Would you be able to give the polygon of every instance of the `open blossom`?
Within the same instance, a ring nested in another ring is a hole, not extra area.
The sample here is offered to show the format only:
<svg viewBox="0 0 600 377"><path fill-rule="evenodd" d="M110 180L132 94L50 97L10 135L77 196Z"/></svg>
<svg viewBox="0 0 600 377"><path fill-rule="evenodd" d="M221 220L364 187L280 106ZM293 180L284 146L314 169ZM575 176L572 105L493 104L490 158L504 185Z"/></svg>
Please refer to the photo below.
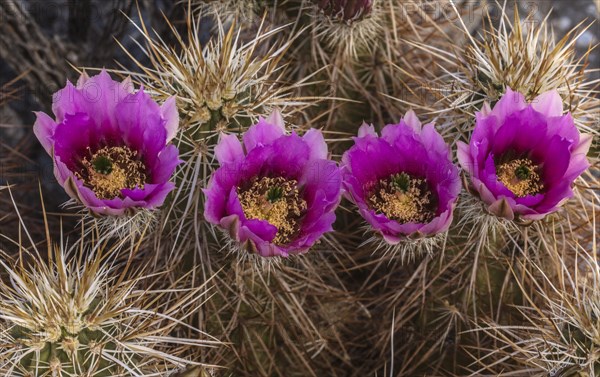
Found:
<svg viewBox="0 0 600 377"><path fill-rule="evenodd" d="M168 144L175 134L178 126L178 114L173 97L160 106L141 89L135 93L129 79L122 82L113 81L104 70L93 78L83 74L75 87L68 81L66 87L54 94L52 107L56 120L41 111L36 113L37 118L34 128L35 135L54 160L54 172L58 182L72 198L76 199L91 211L100 215L123 215L126 211L138 208L153 209L162 205L167 195L175 187L169 180L179 162L177 147Z"/></svg>
<svg viewBox="0 0 600 377"><path fill-rule="evenodd" d="M278 112L274 112L267 120L261 119L243 135L243 146L235 135L222 134L219 142L215 149L215 154L220 166L212 176L205 192L205 219L227 231L231 238L250 252L255 252L264 257L284 256L306 252L325 232L331 231L335 216L334 211L341 197L341 175L336 163L328 159L328 149L321 132L312 128L302 138L293 131L289 136L285 132L283 120Z"/></svg>
<svg viewBox="0 0 600 377"><path fill-rule="evenodd" d="M452 222L453 212L461 187L457 167L452 163L450 149L434 128L433 123L422 126L414 112L409 111L399 124L384 126L380 138L371 126L364 124L360 129L354 145L342 157L342 166L344 186L348 199L357 205L360 213L375 231L381 234L389 244L396 244L403 240L431 236L446 231Z"/></svg>
<svg viewBox="0 0 600 377"><path fill-rule="evenodd" d="M473 192L479 196L489 212L499 217L509 219L537 220L554 211L567 199L573 195L571 187L574 181L589 165L586 156L592 141L591 135L579 133L570 114L563 115L563 102L556 90L541 95L529 105L523 95L507 88L507 92L496 105L492 111L487 103L483 110L476 114L476 125L468 145L464 143L458 142L458 159L464 170L469 173Z"/></svg>

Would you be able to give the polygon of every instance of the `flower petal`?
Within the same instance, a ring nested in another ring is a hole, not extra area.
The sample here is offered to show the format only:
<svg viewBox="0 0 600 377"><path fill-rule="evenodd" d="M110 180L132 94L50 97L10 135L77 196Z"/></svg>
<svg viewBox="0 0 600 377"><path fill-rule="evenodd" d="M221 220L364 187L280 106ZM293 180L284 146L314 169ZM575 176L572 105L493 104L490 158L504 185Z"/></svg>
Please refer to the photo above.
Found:
<svg viewBox="0 0 600 377"><path fill-rule="evenodd" d="M279 121L280 116L273 115L269 118L271 121L265 120L260 117L258 123L250 127L243 135L243 140L246 151L248 153L257 146L262 146L270 144L285 134L285 130ZM272 121L275 121L273 124Z"/></svg>
<svg viewBox="0 0 600 377"><path fill-rule="evenodd" d="M278 229L267 221L256 219L250 219L243 222L244 226L248 228L252 233L264 241L271 242L276 236Z"/></svg>
<svg viewBox="0 0 600 377"><path fill-rule="evenodd" d="M163 183L171 179L176 167L182 162L178 157L179 153L178 148L171 144L167 146L158 154L157 159L157 163L155 163L150 172L151 183Z"/></svg>
<svg viewBox="0 0 600 377"><path fill-rule="evenodd" d="M451 151L449 146L444 140L440 134L435 130L434 124L430 123L423 126L420 136L424 147L430 153L435 153L441 156L446 156L449 160L451 157Z"/></svg>
<svg viewBox="0 0 600 377"><path fill-rule="evenodd" d="M471 174L473 173L474 167L472 159L470 153L469 145L463 142L459 141L458 140L457 144L457 158L463 170Z"/></svg>
<svg viewBox="0 0 600 377"><path fill-rule="evenodd" d="M524 109L528 107L528 104L524 96L520 93L513 91L510 87L506 87L506 92L494 107L490 115L495 116L498 120L498 124L503 124L506 117L516 112Z"/></svg>
<svg viewBox="0 0 600 377"><path fill-rule="evenodd" d="M98 131L98 127L88 115L83 113L66 114L64 121L56 127L53 137L54 143L54 155L59 156L69 169L74 170L78 168L81 157L88 154L88 148L94 150L99 148L102 138L102 134Z"/></svg>
<svg viewBox="0 0 600 377"><path fill-rule="evenodd" d="M575 155L587 155L592 144L593 140L593 135L591 134L581 134L580 137L579 142L571 152Z"/></svg>
<svg viewBox="0 0 600 377"><path fill-rule="evenodd" d="M267 123L277 126L284 134L285 132L285 124L282 116L279 110L278 109L274 109L270 115L266 120Z"/></svg>
<svg viewBox="0 0 600 377"><path fill-rule="evenodd" d="M215 148L215 156L217 160L221 165L226 164L234 163L238 161L244 157L244 154L242 146L237 136L233 134L229 134L221 133L219 136L219 140Z"/></svg>
<svg viewBox="0 0 600 377"><path fill-rule="evenodd" d="M498 199L487 208L493 214L500 218L504 218L511 221L514 220L514 213L508 199L505 197L501 197Z"/></svg>
<svg viewBox="0 0 600 377"><path fill-rule="evenodd" d="M486 101L483 105L481 111L480 109L480 114L484 117L486 117L490 115L492 111L490 104Z"/></svg>
<svg viewBox="0 0 600 377"><path fill-rule="evenodd" d="M162 105L160 108L160 112L161 116L165 121L165 127L167 134L166 143L170 142L176 135L178 131L179 121L179 116L177 108L176 103L175 97L169 97Z"/></svg>
<svg viewBox="0 0 600 377"><path fill-rule="evenodd" d="M410 127L411 127L413 131L418 132L416 133L420 132L422 123L420 121L413 110L409 110L405 115L402 120Z"/></svg>
<svg viewBox="0 0 600 377"><path fill-rule="evenodd" d="M358 138L362 138L368 135L371 136L377 137L377 134L375 130L373 125L370 125L364 122L361 126L358 131Z"/></svg>
<svg viewBox="0 0 600 377"><path fill-rule="evenodd" d="M52 118L51 118L46 114L42 112L35 112L36 117L36 121L33 127L34 133L48 154L52 154L53 146L53 136L57 125Z"/></svg>
<svg viewBox="0 0 600 377"><path fill-rule="evenodd" d="M130 95L121 102L115 107L115 111L119 113L118 124L119 133L130 148L137 150L151 156L155 156L163 149L167 142L167 131L165 127L165 122L162 118L160 112L160 108L153 99L141 89L136 93Z"/></svg>
<svg viewBox="0 0 600 377"><path fill-rule="evenodd" d="M328 148L321 131L316 129L311 129L305 133L302 138L308 145L311 150L309 160L323 159L327 159L328 155Z"/></svg>
<svg viewBox="0 0 600 377"><path fill-rule="evenodd" d="M541 113L547 117L557 117L562 116L563 112L563 101L557 90L553 90L544 93L540 95L532 101L532 107L537 111Z"/></svg>

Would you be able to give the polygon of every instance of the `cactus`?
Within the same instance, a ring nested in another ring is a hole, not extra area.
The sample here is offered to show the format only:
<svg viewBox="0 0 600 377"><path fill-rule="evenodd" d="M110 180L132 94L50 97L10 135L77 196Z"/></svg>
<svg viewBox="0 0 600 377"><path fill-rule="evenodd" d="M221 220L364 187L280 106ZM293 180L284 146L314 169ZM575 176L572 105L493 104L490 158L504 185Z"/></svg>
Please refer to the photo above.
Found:
<svg viewBox="0 0 600 377"><path fill-rule="evenodd" d="M338 19L342 22L351 23L364 17L368 17L372 10L374 0L312 0L324 14L331 18Z"/></svg>
<svg viewBox="0 0 600 377"><path fill-rule="evenodd" d="M137 25L149 47L146 51L151 66L135 61L143 73L132 73L132 78L160 98L175 96L181 120L174 143L178 146L183 163L176 173L175 179L178 189L171 199L167 216L160 220L164 230L169 233L176 229L176 234L196 233L192 240L204 249L206 239L199 234L204 225L198 214L198 209L202 207L203 196L201 190L208 182L208 177L214 169L214 148L221 132L242 132L261 115L269 114L274 108L280 108L286 117L301 116L307 104L304 98L296 96L297 91L310 84L311 75L291 85L279 80L285 71L280 63L291 44L291 40L280 40L278 35L286 32L286 26L275 27L271 30L261 26L247 41L240 26L234 22L228 27L219 20L212 38L204 44L200 34L201 22L212 22L208 19L190 12L186 20L186 34L180 33L175 26L170 25L173 36L179 43L179 52L149 32L144 24ZM174 241L175 252L169 252L166 257L176 259L183 258L185 242ZM163 237L162 232L156 232L156 236Z"/></svg>
<svg viewBox="0 0 600 377"><path fill-rule="evenodd" d="M121 45L138 70L123 72L161 103L173 95L181 121L172 138L182 162L170 180L176 185L160 212L86 219L71 231L80 214L60 217L37 211L0 210L0 248L0 374L17 377L68 376L264 377L349 376L600 376L600 279L597 238L599 170L597 150L585 155L598 130L598 85L586 65L591 49L578 58L574 44L587 28L581 25L557 41L546 19L534 25L501 3L497 20L469 1L321 0L216 1L192 0L172 3L186 16L181 20L165 17L166 34L152 30L143 3L131 20L142 41L142 58ZM338 180L307 169L295 176L287 175L303 157L326 162L343 176L339 185L318 185L320 179ZM19 167L21 150L0 146L0 161L10 174ZM21 201L10 181L0 181L0 205ZM93 160L95 170L104 177L112 172L107 161ZM518 139L523 129L545 141L538 151L535 138ZM421 170L424 158L410 159L431 152L438 158ZM310 213L306 194L325 209ZM483 22L483 32L476 36L469 22ZM356 162L344 153L361 144ZM410 161L398 171L382 169L388 159L395 169L405 161ZM428 134L413 151L417 131ZM270 150L272 136L285 147ZM554 89L536 105L525 104ZM244 165L250 153L261 163ZM20 190L33 191L27 182L17 182ZM346 199L338 203L341 187L346 188ZM57 164L56 148L46 148ZM499 102L512 109L493 111ZM368 177L353 186L357 173ZM474 165L486 167L483 179ZM447 170L452 178L435 180ZM535 207L551 195L545 208ZM302 142L285 149L291 139ZM366 154L379 147L386 153ZM316 220L319 226L302 228Z"/></svg>
<svg viewBox="0 0 600 377"><path fill-rule="evenodd" d="M34 246L30 251L20 244L21 251L16 259L10 257L7 250L0 250L2 257L0 264L2 269L0 315L4 331L0 334L2 358L0 368L4 375L28 377L49 375L56 376L84 375L91 377L128 376L132 375L143 376L169 372L189 363L181 357L191 349L217 343L211 340L175 338L170 335L178 332L178 321L171 316L178 309L196 310L204 293L204 285L181 294L175 286L162 285L150 280L165 274L160 272L151 274L144 272L144 267L138 268L134 277L118 255L122 245L107 246L104 241L89 245L83 242L69 246L62 244L53 245L49 238L47 261ZM196 337L202 337L202 333L196 330Z"/></svg>

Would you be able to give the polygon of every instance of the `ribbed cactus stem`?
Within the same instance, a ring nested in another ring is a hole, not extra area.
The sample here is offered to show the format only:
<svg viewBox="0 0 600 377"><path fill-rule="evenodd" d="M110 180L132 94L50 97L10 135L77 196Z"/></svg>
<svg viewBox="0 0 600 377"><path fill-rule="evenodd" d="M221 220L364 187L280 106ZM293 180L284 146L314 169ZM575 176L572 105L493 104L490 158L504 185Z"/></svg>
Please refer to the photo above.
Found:
<svg viewBox="0 0 600 377"><path fill-rule="evenodd" d="M22 343L25 347L38 348L39 352L32 352L20 360L21 367L30 372L31 376L66 373L70 374L82 372L88 377L106 377L114 375L119 367L117 364L110 364L100 356L103 350L115 350L118 346L105 338L103 331L110 333L116 331L111 325L101 331L84 328L74 333L63 327L59 338L54 341L33 344L30 339L35 336L35 332L24 328L15 327L12 332L14 337Z"/></svg>

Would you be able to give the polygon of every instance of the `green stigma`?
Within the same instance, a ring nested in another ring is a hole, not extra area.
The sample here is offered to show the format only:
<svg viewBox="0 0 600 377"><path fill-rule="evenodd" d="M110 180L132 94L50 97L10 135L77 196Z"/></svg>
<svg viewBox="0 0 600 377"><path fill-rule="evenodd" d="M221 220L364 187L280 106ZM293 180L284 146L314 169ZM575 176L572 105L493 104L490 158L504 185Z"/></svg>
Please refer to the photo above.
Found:
<svg viewBox="0 0 600 377"><path fill-rule="evenodd" d="M515 176L520 180L525 180L529 178L531 174L531 172L529 168L525 165L519 165L515 170Z"/></svg>
<svg viewBox="0 0 600 377"><path fill-rule="evenodd" d="M267 200L271 203L273 203L277 201L282 198L283 194L283 188L279 186L275 186L270 188L267 192Z"/></svg>
<svg viewBox="0 0 600 377"><path fill-rule="evenodd" d="M397 191L405 192L409 189L410 183L410 176L406 173L402 172L391 176L391 186Z"/></svg>
<svg viewBox="0 0 600 377"><path fill-rule="evenodd" d="M113 164L111 160L111 159L106 156L102 155L98 156L92 160L92 166L95 171L101 174L106 175L107 175L111 173L113 169Z"/></svg>

